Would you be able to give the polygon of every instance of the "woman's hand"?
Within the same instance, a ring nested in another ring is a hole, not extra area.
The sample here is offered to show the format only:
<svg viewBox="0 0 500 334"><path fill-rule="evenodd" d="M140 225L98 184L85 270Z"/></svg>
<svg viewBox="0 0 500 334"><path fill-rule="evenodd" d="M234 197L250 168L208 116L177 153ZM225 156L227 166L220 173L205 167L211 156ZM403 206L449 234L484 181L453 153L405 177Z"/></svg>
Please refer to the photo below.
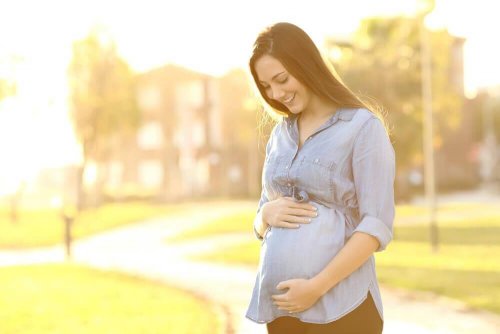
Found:
<svg viewBox="0 0 500 334"><path fill-rule="evenodd" d="M305 311L315 304L322 294L316 285L311 280L305 279L293 279L281 282L277 286L277 290L289 289L286 293L278 295L272 295L273 303L274 305L278 306L278 309L288 311L289 313L293 313Z"/></svg>
<svg viewBox="0 0 500 334"><path fill-rule="evenodd" d="M317 208L309 203L296 201L291 197L281 197L277 199L266 203L262 206L262 217L264 222L273 227L296 228L300 227L300 224L306 224L311 222L312 218L317 217Z"/></svg>

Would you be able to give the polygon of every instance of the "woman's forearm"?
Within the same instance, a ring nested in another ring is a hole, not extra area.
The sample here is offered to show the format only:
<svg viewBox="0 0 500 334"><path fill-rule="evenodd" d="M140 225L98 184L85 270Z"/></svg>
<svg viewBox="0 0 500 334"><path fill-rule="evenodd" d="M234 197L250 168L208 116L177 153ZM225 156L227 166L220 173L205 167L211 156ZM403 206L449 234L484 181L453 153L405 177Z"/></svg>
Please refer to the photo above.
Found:
<svg viewBox="0 0 500 334"><path fill-rule="evenodd" d="M369 258L379 246L378 240L374 237L368 234L361 232L355 232L344 246L339 252L328 264L323 270L311 279L317 289L317 291L321 296L361 266L365 262L369 259Z"/></svg>

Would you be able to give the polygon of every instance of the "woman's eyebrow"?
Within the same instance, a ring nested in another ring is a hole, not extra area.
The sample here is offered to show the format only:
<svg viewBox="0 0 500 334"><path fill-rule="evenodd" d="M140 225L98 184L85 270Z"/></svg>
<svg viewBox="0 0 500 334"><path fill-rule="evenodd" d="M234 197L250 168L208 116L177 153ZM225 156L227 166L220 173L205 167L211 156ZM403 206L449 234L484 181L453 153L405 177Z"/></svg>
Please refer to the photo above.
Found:
<svg viewBox="0 0 500 334"><path fill-rule="evenodd" d="M280 75L285 73L285 71L281 71L283 72L278 73L271 78L271 82L273 80ZM265 84L267 82L259 81L261 84Z"/></svg>

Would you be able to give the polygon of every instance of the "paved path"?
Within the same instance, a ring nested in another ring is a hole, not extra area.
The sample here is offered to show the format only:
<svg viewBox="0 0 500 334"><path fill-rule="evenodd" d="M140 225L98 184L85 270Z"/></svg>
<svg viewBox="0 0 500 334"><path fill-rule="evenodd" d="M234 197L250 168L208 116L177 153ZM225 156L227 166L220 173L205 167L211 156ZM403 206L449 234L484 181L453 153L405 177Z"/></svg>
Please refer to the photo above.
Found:
<svg viewBox="0 0 500 334"><path fill-rule="evenodd" d="M254 203L242 202L226 207L212 205L201 208L199 211L164 219L151 220L143 223L127 226L84 239L75 243L73 261L105 269L117 270L169 283L192 291L213 301L226 316L228 333L241 334L256 334L265 333L265 327L247 320L244 315L250 296L255 278L255 268L240 266L227 266L189 261L185 258L190 254L215 250L224 245L253 239L251 235L239 235L212 238L201 242L194 242L168 246L164 240L167 236L211 219L240 209L246 205L254 206ZM458 334L474 332L485 334L495 334L500 332L500 317L484 312L470 311L460 303L430 294L410 293L393 289L382 288L385 313L385 334L401 333L410 334ZM35 251L0 252L0 265L6 265L61 261L65 258L61 247L54 247Z"/></svg>

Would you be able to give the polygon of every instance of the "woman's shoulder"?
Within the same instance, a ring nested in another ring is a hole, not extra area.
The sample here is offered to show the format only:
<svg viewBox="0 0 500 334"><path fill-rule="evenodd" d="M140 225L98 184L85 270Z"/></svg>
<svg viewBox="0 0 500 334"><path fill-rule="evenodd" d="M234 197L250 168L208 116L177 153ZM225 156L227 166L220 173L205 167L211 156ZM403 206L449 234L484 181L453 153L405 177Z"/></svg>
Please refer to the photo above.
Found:
<svg viewBox="0 0 500 334"><path fill-rule="evenodd" d="M351 123L352 127L351 128L356 136L359 136L360 133L382 133L387 134L386 126L383 120L375 113L365 108L358 108L356 109L352 109L354 113Z"/></svg>
<svg viewBox="0 0 500 334"><path fill-rule="evenodd" d="M373 118L379 119L378 118L373 112L366 108L355 108L351 109L347 109L345 114L352 115L352 119L357 123L364 123L368 121Z"/></svg>

